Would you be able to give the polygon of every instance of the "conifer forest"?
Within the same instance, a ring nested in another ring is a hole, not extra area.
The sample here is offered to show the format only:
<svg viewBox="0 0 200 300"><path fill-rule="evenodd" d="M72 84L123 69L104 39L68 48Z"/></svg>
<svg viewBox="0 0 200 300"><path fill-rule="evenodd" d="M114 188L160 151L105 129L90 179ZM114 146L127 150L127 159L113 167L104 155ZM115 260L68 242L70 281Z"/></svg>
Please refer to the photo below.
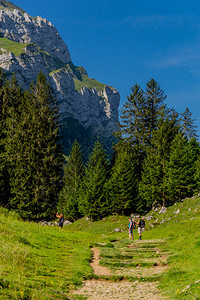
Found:
<svg viewBox="0 0 200 300"><path fill-rule="evenodd" d="M75 139L69 156L64 155L60 135L59 112L58 104L51 88L47 82L45 76L40 72L36 83L32 83L27 91L23 91L17 82L14 75L11 80L7 80L4 73L0 70L0 184L1 206L17 211L24 219L33 220L49 219L54 218L57 211L64 213L66 219L74 221L86 215L93 220L99 220L106 216L115 214L126 215L133 213L144 213L158 206L169 206L186 197L190 197L198 193L200 188L200 149L195 122L192 117L192 112L186 107L184 113L178 113L171 107L167 106L166 96L159 83L152 79L147 82L144 90L137 83L133 85L121 112L121 121L118 131L114 133L116 142L112 149L112 157L108 157L103 145L98 137L87 161L83 157L79 143Z"/></svg>

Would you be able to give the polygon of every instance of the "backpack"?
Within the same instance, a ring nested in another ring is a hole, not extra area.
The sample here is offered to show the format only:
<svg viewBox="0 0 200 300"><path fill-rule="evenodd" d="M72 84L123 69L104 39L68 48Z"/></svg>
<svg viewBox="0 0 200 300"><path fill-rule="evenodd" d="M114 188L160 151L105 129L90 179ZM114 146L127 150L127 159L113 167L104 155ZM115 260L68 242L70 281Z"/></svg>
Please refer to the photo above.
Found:
<svg viewBox="0 0 200 300"><path fill-rule="evenodd" d="M142 218L141 221L141 228L145 228L145 222Z"/></svg>
<svg viewBox="0 0 200 300"><path fill-rule="evenodd" d="M132 221L131 229L135 229L136 228L135 224L136 223Z"/></svg>

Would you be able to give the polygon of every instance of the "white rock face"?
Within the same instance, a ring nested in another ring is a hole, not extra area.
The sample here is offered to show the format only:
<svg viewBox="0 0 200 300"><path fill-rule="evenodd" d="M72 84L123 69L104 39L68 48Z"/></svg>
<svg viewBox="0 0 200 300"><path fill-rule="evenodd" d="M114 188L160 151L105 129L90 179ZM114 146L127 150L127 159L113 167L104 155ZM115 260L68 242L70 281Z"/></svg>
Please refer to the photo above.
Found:
<svg viewBox="0 0 200 300"><path fill-rule="evenodd" d="M6 9L0 9L0 33L3 37L21 44L25 44L20 54L12 53L5 47L1 46L0 53L0 66L10 77L14 71L19 83L23 89L27 89L32 81L36 81L38 73L42 71L53 88L59 103L60 109L61 120L69 116L71 116L78 120L85 128L90 128L93 133L109 138L117 128L118 116L118 110L120 98L118 91L116 89L106 86L101 91L97 92L96 88L91 88L85 87L78 91L76 90L74 80L75 76L67 67L67 63L71 62L71 58L67 47L54 26L48 21L40 17L34 18L23 12L16 9L12 10Z"/></svg>
<svg viewBox="0 0 200 300"><path fill-rule="evenodd" d="M58 58L63 62L67 62L71 61L70 55L68 49L66 45L63 41L56 28L49 22L47 20L40 17L34 18L30 17L27 13L23 13L16 9L11 12L8 8L4 10L0 10L0 32L6 37L16 42L21 43L31 43L36 44L45 51L47 51L49 54Z"/></svg>

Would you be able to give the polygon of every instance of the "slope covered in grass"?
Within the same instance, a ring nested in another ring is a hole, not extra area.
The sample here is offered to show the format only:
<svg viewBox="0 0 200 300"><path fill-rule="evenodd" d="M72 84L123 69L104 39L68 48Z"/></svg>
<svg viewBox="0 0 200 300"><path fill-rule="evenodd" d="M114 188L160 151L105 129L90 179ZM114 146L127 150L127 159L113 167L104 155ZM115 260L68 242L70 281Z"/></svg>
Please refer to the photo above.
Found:
<svg viewBox="0 0 200 300"><path fill-rule="evenodd" d="M164 272L160 279L160 289L171 299L200 299L200 270L199 266L200 258L200 197L194 197L190 199L189 198L168 208L165 213L160 213L160 209L156 212L152 211L147 216L146 225L146 229L142 236L144 240L151 240L160 239L165 240L168 253L167 265L168 263L169 269ZM127 236L127 230L128 220L124 217L113 216L98 222L91 223L90 221L81 220L73 224L71 229L94 233L98 234L102 233L102 238L107 237L110 241L114 240L118 240L122 243L124 243ZM134 232L134 239L138 239L137 229ZM119 228L122 232L113 232L113 228Z"/></svg>
<svg viewBox="0 0 200 300"><path fill-rule="evenodd" d="M168 264L170 265L170 269L164 274L160 284L161 289L166 292L170 299L200 299L200 270L199 266L200 260L200 198L196 197L192 199L186 199L182 202L176 204L171 207L164 213L155 212L151 214L153 218L150 222L150 225L155 227L145 233L144 237L148 239L155 238L165 238L168 248L171 253L168 259Z"/></svg>
<svg viewBox="0 0 200 300"><path fill-rule="evenodd" d="M17 216L2 209L0 213L0 252L0 294L3 299L73 299L69 295L71 288L81 284L82 280L95 276L89 264L91 257L91 246L96 244L103 243L101 249L103 261L106 265L112 255L117 257L112 259L113 264L123 263L125 254L127 260L133 260L129 267L134 267L134 257L137 253L126 251L122 254L120 249L133 243L128 238L127 228L128 224L128 218L123 216L111 216L100 221L93 222L85 218L65 227L62 231L55 227L48 226L44 227L37 224L22 221ZM168 208L165 213L151 212L146 221L146 229L142 236L144 241L161 240L166 242L163 251L167 250L168 255L167 262L169 266L159 277L159 287L169 299L200 299L200 271L199 267L200 249L200 199L198 197L191 199L187 199ZM147 248L138 259L142 264L143 260L151 258ZM137 230L134 230L134 240L138 239ZM157 259L156 255L152 259ZM148 272L148 277L152 276Z"/></svg>
<svg viewBox="0 0 200 300"><path fill-rule="evenodd" d="M19 56L19 55L24 53L24 48L29 44L23 43L25 44L18 43L16 42L3 37L0 37L0 49L2 48L8 50L8 51L13 53L15 56ZM1 49L0 51L0 55L2 53Z"/></svg>
<svg viewBox="0 0 200 300"><path fill-rule="evenodd" d="M92 240L92 235L83 232L81 236L76 233L63 231L59 230L57 227L41 226L33 223L23 222L5 211L1 211L0 216L0 249L1 253L0 258L0 291L1 299L68 299L67 296L70 286L74 284L80 284L84 277L90 275L92 271L89 265L91 253L89 246Z"/></svg>

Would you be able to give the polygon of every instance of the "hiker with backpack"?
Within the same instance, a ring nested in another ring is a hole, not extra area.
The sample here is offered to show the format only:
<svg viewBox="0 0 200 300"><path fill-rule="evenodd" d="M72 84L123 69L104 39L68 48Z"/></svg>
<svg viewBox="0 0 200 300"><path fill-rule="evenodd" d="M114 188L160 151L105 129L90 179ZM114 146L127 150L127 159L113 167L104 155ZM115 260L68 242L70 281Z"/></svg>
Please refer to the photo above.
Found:
<svg viewBox="0 0 200 300"><path fill-rule="evenodd" d="M142 240L142 236L141 235L143 229L144 231L145 225L145 221L138 216L137 217L138 222L135 223L139 226L138 227L139 240Z"/></svg>
<svg viewBox="0 0 200 300"><path fill-rule="evenodd" d="M133 234L133 230L135 227L135 222L131 220L133 219L129 218L129 224L128 228L129 232L129 239L133 239L132 240L134 239Z"/></svg>
<svg viewBox="0 0 200 300"><path fill-rule="evenodd" d="M56 217L59 218L58 225L61 230L63 227L64 220L64 216L62 212L59 216L58 212L57 211Z"/></svg>

